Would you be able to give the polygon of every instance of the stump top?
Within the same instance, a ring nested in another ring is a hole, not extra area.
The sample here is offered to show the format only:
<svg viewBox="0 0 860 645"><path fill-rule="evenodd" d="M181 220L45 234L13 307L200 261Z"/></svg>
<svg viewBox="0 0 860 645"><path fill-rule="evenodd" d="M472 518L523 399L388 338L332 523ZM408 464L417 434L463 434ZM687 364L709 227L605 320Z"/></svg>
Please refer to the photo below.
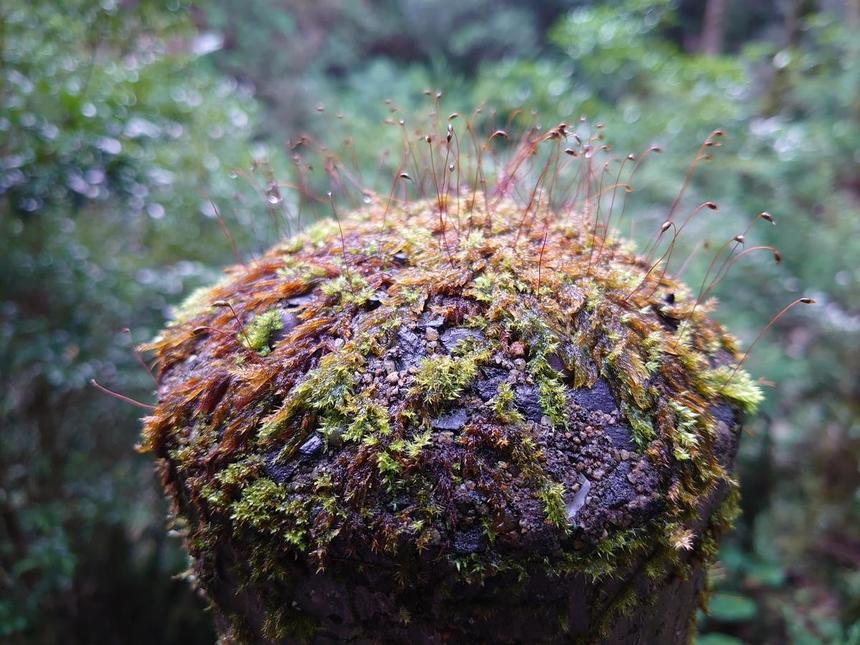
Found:
<svg viewBox="0 0 860 645"><path fill-rule="evenodd" d="M373 204L338 223L325 222L281 243L257 260L227 269L224 280L190 298L163 333L146 347L156 353L160 384L157 409L145 421L142 449L155 451L179 518L187 524L192 554L201 561L224 543L247 558L253 579L277 578L283 558L299 558L331 570L359 561L444 570L469 579L534 563L551 570L604 574L625 561L618 555L660 545L679 552L701 547L701 503L729 474L738 415L755 407L761 395L746 373L726 367L737 356L734 342L684 286L637 256L624 241L592 235L588 222L480 198L451 204L426 201L404 207Z"/></svg>

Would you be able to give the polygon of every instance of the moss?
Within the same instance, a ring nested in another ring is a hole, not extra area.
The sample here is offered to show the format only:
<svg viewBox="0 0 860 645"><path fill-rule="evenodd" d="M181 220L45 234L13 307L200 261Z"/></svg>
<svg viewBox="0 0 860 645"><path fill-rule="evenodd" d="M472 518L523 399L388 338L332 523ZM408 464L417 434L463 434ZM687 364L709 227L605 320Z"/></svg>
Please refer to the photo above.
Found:
<svg viewBox="0 0 860 645"><path fill-rule="evenodd" d="M292 262L286 266L277 270L276 275L285 280L297 280L305 284L309 284L315 280L326 277L328 273L327 269L323 266L317 263L298 261L300 262Z"/></svg>
<svg viewBox="0 0 860 645"><path fill-rule="evenodd" d="M566 390L560 380L552 377L543 376L538 379L540 404L544 413L550 420L553 426L558 427L562 427L566 425L565 407L566 401L565 394Z"/></svg>
<svg viewBox="0 0 860 645"><path fill-rule="evenodd" d="M282 329L283 325L280 312L276 309L272 309L254 317L244 328L239 335L239 339L243 347L253 350L262 356L266 355L271 351L270 342L274 334L278 331Z"/></svg>
<svg viewBox="0 0 860 645"><path fill-rule="evenodd" d="M707 370L700 375L700 386L705 394L712 396L719 396L734 404L747 413L752 414L757 410L764 397L760 388L746 371L742 370L735 371L732 367L723 366L712 370Z"/></svg>
<svg viewBox="0 0 860 645"><path fill-rule="evenodd" d="M245 459L229 464L215 475L214 482L206 485L201 489L201 493L212 507L224 511L229 504L233 491L258 477L263 465L263 461L259 456L253 455Z"/></svg>
<svg viewBox="0 0 860 645"><path fill-rule="evenodd" d="M417 371L414 378L415 384L412 390L413 395L419 398L428 406L436 406L456 399L467 385L472 382L477 374L480 359L486 359L486 354L478 352L473 352L461 357L454 357L447 355L436 355L423 358L418 365Z"/></svg>
<svg viewBox="0 0 860 645"><path fill-rule="evenodd" d="M213 286L206 286L197 288L186 297L185 300L174 309L172 317L171 326L179 326L189 322L202 315L212 310L213 293L222 285L227 281L223 280Z"/></svg>
<svg viewBox="0 0 860 645"><path fill-rule="evenodd" d="M634 441L638 448L643 449L654 439L656 435L653 423L649 417L632 406L626 403L622 403L621 409L631 428Z"/></svg>
<svg viewBox="0 0 860 645"><path fill-rule="evenodd" d="M322 293L342 304L351 304L359 307L366 303L373 294L373 289L369 286L367 281L358 273L348 271L334 279L324 283L321 288Z"/></svg>
<svg viewBox="0 0 860 645"><path fill-rule="evenodd" d="M497 388L497 392L496 396L493 400L493 408L497 418L503 423L514 424L518 424L523 422L523 417L517 410L514 404L514 395L512 387L509 383L501 383Z"/></svg>
<svg viewBox="0 0 860 645"><path fill-rule="evenodd" d="M259 532L281 538L288 544L298 549L303 549L306 545L306 530L308 521L306 504L303 500L291 498L285 486L279 485L267 478L257 480L243 490L241 497L230 506L230 518L237 528L250 528Z"/></svg>
<svg viewBox="0 0 860 645"><path fill-rule="evenodd" d="M560 528L567 530L568 526L564 497L564 486L560 483L549 483L542 488L538 494L540 499L543 504L544 513L548 522Z"/></svg>
<svg viewBox="0 0 860 645"><path fill-rule="evenodd" d="M675 439L675 445L673 451L675 458L679 460L687 460L692 459L697 450L699 440L697 430L699 416L688 408L677 401L671 401L670 404L676 414L676 422L674 431Z"/></svg>
<svg viewBox="0 0 860 645"><path fill-rule="evenodd" d="M282 641L288 639L300 643L312 642L313 638L319 630L320 626L318 620L313 617L289 607L275 606L267 608L263 627L263 635L272 642Z"/></svg>
<svg viewBox="0 0 860 645"><path fill-rule="evenodd" d="M278 246L248 267L233 268L224 282L196 296L186 312L151 344L162 379L158 406L146 420L143 445L165 462L165 486L185 518L189 547L204 588L218 576L216 549L225 540L247 560L247 570L236 573L239 586L266 585L284 591L266 611L266 632L273 638L299 628L303 617L278 610L289 605L286 561L342 572L357 551L391 562L392 578L405 588L420 567L449 567L457 581L476 584L504 574L526 579L531 570L609 578L648 557L648 575L683 574L686 551L713 558L717 536L729 524L719 513L706 531L694 530L703 499L734 484L715 458L713 403L727 402L735 411L753 411L762 394L745 371L712 366L737 352L730 337L687 297L668 307L665 295L686 290L667 275L658 283L628 246L608 240L593 263L594 238L585 222L574 226L569 217L547 217L545 230L518 229L522 208L502 197L487 212L480 202L459 212L473 231L449 229L446 250L435 202L418 202L383 213L379 202L341 220L343 233L330 221ZM589 500L572 537L566 509L565 486L581 467L590 478L601 459L618 460L600 429L626 420L642 459L657 475L661 505L651 518L619 508L605 514ZM599 378L608 384L623 418L579 406L571 390L594 386ZM456 551L455 539L477 532L484 541L474 554ZM287 308L299 322L272 348ZM521 389L537 392L536 403L551 425L535 422L534 400L520 401ZM605 617L625 611L631 599L625 592L606 607ZM213 303L230 301L236 315ZM242 331L235 320L251 317Z"/></svg>
<svg viewBox="0 0 860 645"><path fill-rule="evenodd" d="M378 452L376 456L377 467L384 485L388 491L393 491L397 486L398 479L402 471L401 463L389 452Z"/></svg>
<svg viewBox="0 0 860 645"><path fill-rule="evenodd" d="M430 445L432 438L431 432L428 430L418 434L405 444L403 451L409 458L415 459Z"/></svg>
<svg viewBox="0 0 860 645"><path fill-rule="evenodd" d="M258 437L263 444L270 442L296 414L304 410L314 410L325 414L339 412L346 413L346 404L351 398L356 371L362 360L361 354L345 349L343 352L325 355L316 369L308 372L303 381L294 388L279 410L266 419L259 432Z"/></svg>
<svg viewBox="0 0 860 645"><path fill-rule="evenodd" d="M493 274L485 273L475 278L472 284L472 295L478 300L482 302L492 302L494 293L496 286L496 282Z"/></svg>
<svg viewBox="0 0 860 645"><path fill-rule="evenodd" d="M359 442L369 437L376 437L388 435L391 430L387 411L380 405L373 403L359 400L347 408L347 415L350 420L343 438L348 441Z"/></svg>
<svg viewBox="0 0 860 645"><path fill-rule="evenodd" d="M222 486L232 487L244 484L258 474L263 464L262 460L259 456L253 455L245 459L230 464L225 468L217 473L215 479Z"/></svg>

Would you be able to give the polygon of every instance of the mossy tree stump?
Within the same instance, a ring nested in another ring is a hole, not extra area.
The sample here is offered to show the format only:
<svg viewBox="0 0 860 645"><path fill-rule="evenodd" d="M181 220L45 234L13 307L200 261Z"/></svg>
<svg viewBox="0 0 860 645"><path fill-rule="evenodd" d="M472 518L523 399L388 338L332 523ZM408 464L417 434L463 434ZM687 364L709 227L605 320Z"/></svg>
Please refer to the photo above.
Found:
<svg viewBox="0 0 860 645"><path fill-rule="evenodd" d="M741 418L761 397L744 370L734 371L735 343L683 285L652 268L621 241L593 235L586 221L535 208L523 226L523 209L509 201L476 199L451 205L430 201L401 206L371 205L337 223L325 222L276 246L259 260L230 268L222 282L192 297L165 332L148 346L158 359L158 405L145 424L143 448L153 452L192 560L190 575L211 601L219 631L227 642L471 642L685 642L692 634L695 609L704 599L706 568L735 512L737 492L731 473Z"/></svg>

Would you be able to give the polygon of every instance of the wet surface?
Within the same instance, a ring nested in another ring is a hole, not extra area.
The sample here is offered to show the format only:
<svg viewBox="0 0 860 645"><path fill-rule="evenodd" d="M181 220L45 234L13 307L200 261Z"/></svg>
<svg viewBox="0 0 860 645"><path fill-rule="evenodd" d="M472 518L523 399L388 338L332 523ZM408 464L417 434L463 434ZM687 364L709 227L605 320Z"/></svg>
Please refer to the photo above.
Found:
<svg viewBox="0 0 860 645"><path fill-rule="evenodd" d="M515 405L517 409L527 420L539 422L544 415L540 403L540 398L538 388L533 385L517 385L514 389L514 395Z"/></svg>
<svg viewBox="0 0 860 645"><path fill-rule="evenodd" d="M582 407L591 410L598 410L610 414L614 413L618 411L617 405L606 381L602 379L598 379L592 388L584 388L573 390L573 400Z"/></svg>
<svg viewBox="0 0 860 645"><path fill-rule="evenodd" d="M462 409L456 409L439 416L432 420L431 425L434 429L447 430L461 430L468 420L468 415L466 411Z"/></svg>
<svg viewBox="0 0 860 645"><path fill-rule="evenodd" d="M483 339L483 334L476 330L461 327L446 329L441 335L440 340L445 349L450 353L454 350L458 343L471 339L475 341L479 341Z"/></svg>

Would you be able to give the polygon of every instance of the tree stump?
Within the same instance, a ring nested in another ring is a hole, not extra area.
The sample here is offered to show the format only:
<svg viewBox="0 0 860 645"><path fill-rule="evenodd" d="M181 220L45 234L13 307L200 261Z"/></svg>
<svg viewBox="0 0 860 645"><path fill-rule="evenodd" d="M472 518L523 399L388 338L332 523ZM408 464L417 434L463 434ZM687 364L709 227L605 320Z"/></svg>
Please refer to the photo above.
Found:
<svg viewBox="0 0 860 645"><path fill-rule="evenodd" d="M446 229L435 200L402 206L371 205L336 224L329 221L278 245L257 261L231 268L222 282L192 297L169 327L146 348L156 353L160 384L158 405L145 424L142 448L153 452L192 560L190 576L211 601L218 630L225 642L530 642L680 643L692 638L696 608L704 602L706 570L737 507L737 487L731 476L741 416L754 408L761 396L745 371L731 368L737 357L734 342L681 283L657 271L617 240L604 240L573 216L537 211L531 231L517 226L522 209L504 199L487 211L475 201L458 205L470 224Z"/></svg>

